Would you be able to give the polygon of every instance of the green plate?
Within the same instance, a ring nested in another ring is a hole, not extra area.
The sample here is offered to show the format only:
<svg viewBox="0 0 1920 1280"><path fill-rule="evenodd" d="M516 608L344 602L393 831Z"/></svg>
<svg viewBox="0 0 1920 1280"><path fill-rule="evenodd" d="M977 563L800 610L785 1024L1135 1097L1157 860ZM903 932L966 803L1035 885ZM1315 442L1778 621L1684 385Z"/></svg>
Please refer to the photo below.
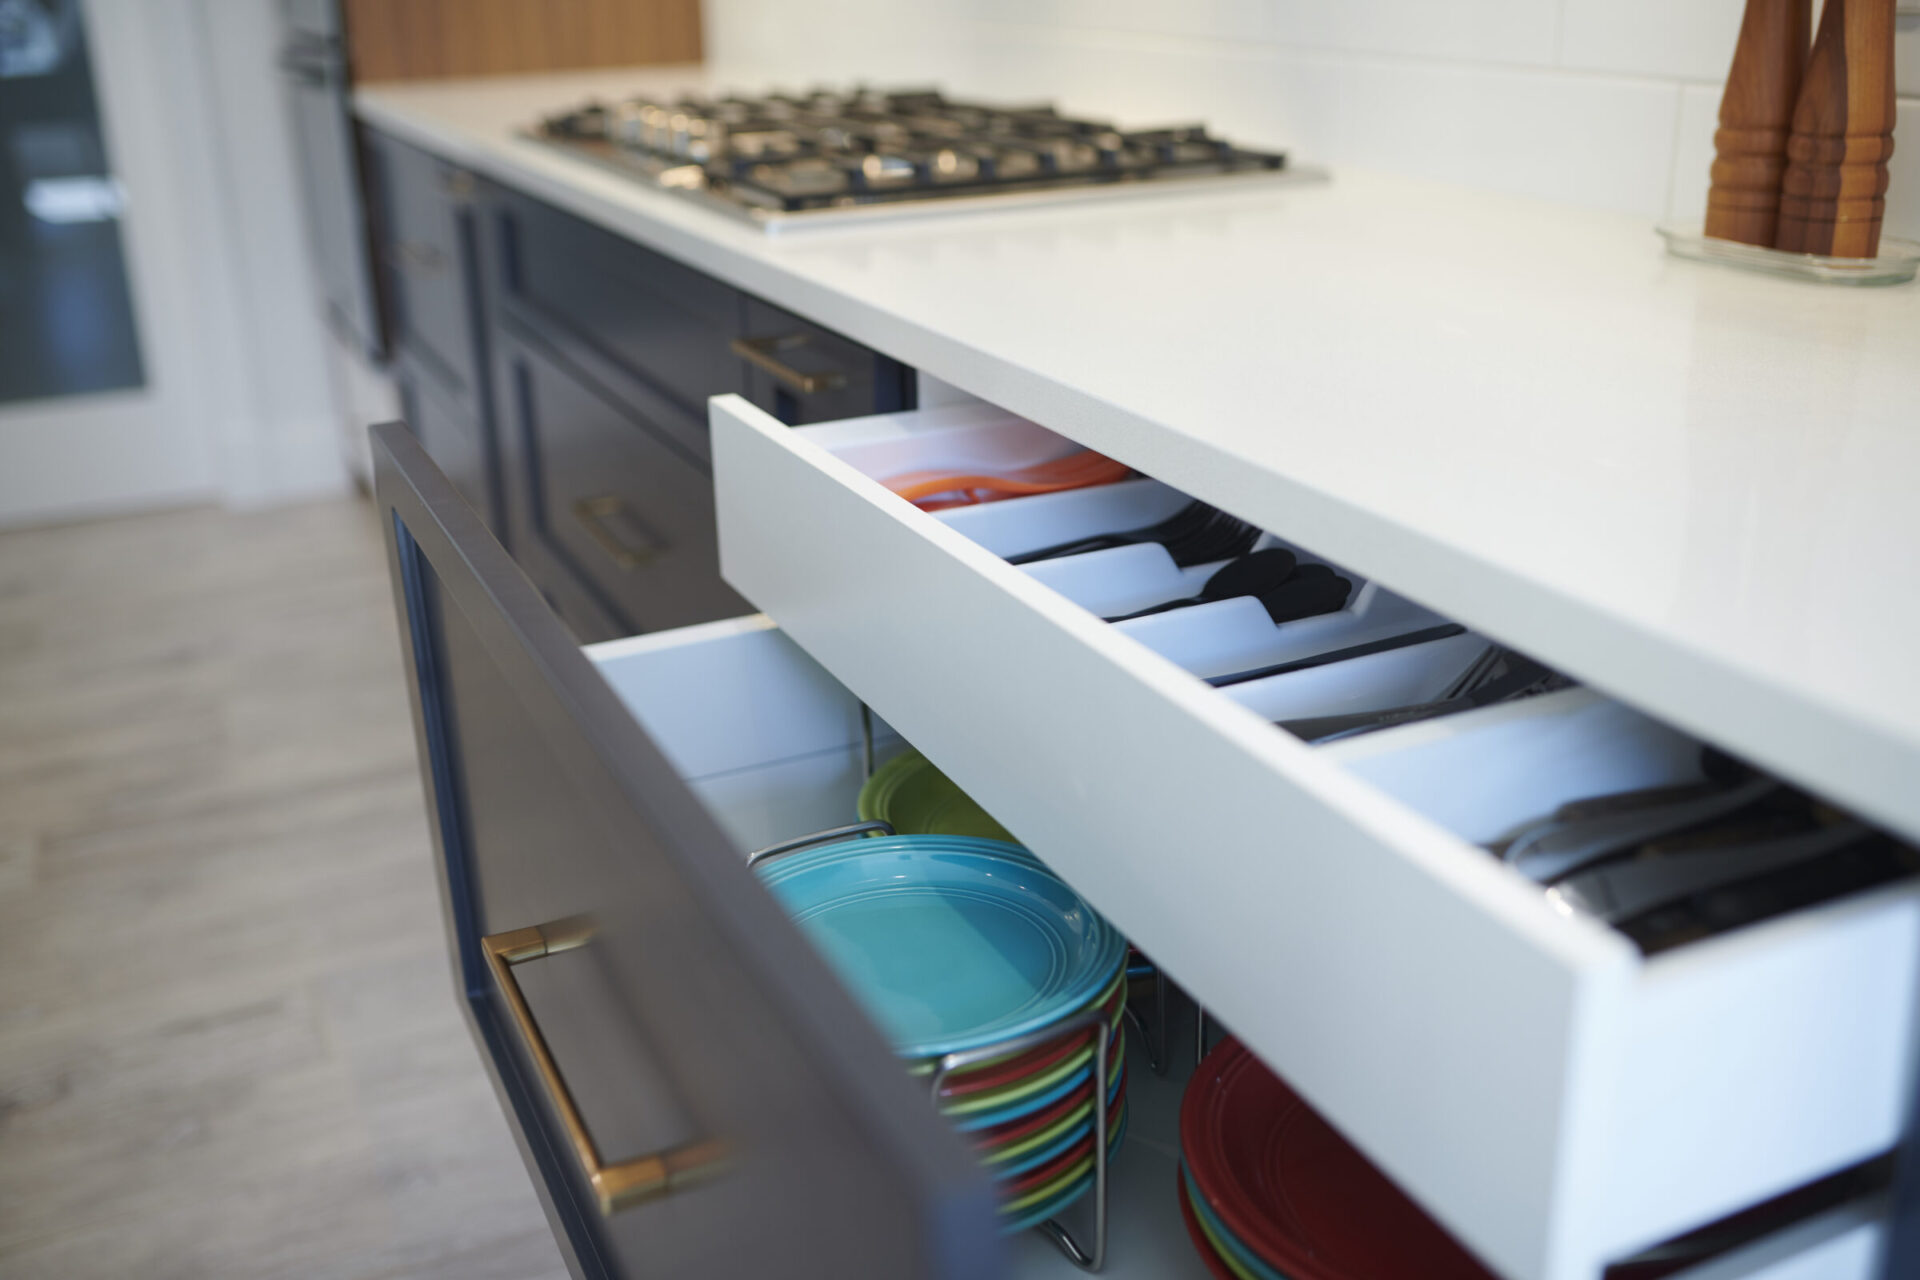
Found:
<svg viewBox="0 0 1920 1280"><path fill-rule="evenodd" d="M911 751L886 763L869 778L858 796L858 815L863 821L883 820L891 824L897 833L969 836L1017 843L1013 836L920 753Z"/></svg>
<svg viewBox="0 0 1920 1280"><path fill-rule="evenodd" d="M1089 1045L1034 1074L998 1088L964 1096L958 1100L942 1100L937 1106L943 1115L964 1117L1004 1108L1040 1093L1064 1095L1085 1082L1095 1050ZM1110 1056L1117 1062L1124 1060L1125 1040L1123 1031L1111 1041ZM1065 1091L1059 1088L1064 1082L1070 1085Z"/></svg>
<svg viewBox="0 0 1920 1280"><path fill-rule="evenodd" d="M1081 1179L1090 1177L1094 1172L1094 1155L1090 1153L1075 1164L1041 1187L1036 1188L1017 1198L1003 1201L1000 1207L1001 1215L1012 1217L1058 1196ZM1109 1167L1125 1135L1129 1110L1123 1103L1110 1120L1109 1137Z"/></svg>

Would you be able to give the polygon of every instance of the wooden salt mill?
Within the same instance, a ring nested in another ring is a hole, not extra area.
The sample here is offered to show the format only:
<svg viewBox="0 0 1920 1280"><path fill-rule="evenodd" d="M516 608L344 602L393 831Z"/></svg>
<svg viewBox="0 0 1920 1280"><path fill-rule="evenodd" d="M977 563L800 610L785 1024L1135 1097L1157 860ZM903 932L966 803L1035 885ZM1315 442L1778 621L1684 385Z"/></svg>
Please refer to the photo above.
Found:
<svg viewBox="0 0 1920 1280"><path fill-rule="evenodd" d="M1812 54L1803 78L1788 145L1775 247L1783 250L1867 259L1877 256L1896 118L1893 53L1894 0L1826 0Z"/></svg>
<svg viewBox="0 0 1920 1280"><path fill-rule="evenodd" d="M1811 26L1811 0L1749 0L1721 103L1704 232L1707 236L1762 246L1773 246L1791 125L1806 60Z"/></svg>

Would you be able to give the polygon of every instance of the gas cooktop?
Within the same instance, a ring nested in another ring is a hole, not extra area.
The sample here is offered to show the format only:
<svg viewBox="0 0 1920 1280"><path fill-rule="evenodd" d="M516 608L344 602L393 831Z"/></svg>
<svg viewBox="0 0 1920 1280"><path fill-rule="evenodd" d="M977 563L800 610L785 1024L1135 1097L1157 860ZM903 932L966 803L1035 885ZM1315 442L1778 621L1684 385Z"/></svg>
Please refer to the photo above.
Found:
<svg viewBox="0 0 1920 1280"><path fill-rule="evenodd" d="M1197 125L1130 131L1103 122L1060 115L1051 105L999 107L954 100L932 90L885 92L858 88L848 92L817 91L803 95L597 102L545 119L529 135L660 186L698 196L769 227L786 222L981 198L1084 196L1137 190L1142 183L1324 177L1288 164L1285 154L1241 149Z"/></svg>

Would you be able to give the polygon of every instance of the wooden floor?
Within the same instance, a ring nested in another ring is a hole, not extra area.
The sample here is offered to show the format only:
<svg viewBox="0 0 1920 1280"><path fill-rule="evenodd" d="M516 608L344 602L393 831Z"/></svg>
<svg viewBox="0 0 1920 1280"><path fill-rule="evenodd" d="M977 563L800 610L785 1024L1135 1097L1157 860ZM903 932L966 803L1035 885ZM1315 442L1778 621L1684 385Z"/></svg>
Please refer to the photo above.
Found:
<svg viewBox="0 0 1920 1280"><path fill-rule="evenodd" d="M0 535L0 1277L64 1277L522 1280L565 1273L455 1004L447 971L383 555L370 507L341 502L247 515L203 510Z"/></svg>

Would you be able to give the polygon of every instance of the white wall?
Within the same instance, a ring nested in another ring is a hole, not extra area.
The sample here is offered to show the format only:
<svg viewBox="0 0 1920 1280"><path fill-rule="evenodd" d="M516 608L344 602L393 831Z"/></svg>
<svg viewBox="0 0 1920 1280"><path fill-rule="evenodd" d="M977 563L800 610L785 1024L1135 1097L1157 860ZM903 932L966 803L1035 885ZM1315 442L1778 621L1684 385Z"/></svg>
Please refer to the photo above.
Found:
<svg viewBox="0 0 1920 1280"><path fill-rule="evenodd" d="M1719 89L1735 41L1744 0L807 0L705 0L708 54L746 87L866 78L884 85L931 80L958 94L1055 99L1066 109L1110 114L1132 124L1201 119L1237 140L1287 146L1304 159L1387 170L1654 217L1702 217ZM1920 25L1907 18L1898 37L1903 151L1896 154L1888 224L1893 233L1920 239Z"/></svg>

